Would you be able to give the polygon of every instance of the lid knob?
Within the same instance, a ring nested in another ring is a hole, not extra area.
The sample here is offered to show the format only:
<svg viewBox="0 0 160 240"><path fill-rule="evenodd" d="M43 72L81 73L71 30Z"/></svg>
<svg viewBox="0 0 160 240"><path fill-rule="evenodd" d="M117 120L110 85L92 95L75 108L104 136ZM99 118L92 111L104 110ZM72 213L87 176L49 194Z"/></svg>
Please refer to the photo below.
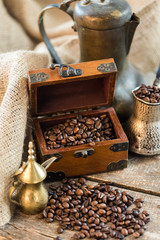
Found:
<svg viewBox="0 0 160 240"><path fill-rule="evenodd" d="M33 143L31 140L28 145L29 150L28 151L29 156L28 157L28 161L32 161L30 160L34 161L35 160L34 151L33 146L34 148Z"/></svg>
<svg viewBox="0 0 160 240"><path fill-rule="evenodd" d="M35 184L43 181L46 177L46 171L43 166L42 166L38 163L35 161L34 146L32 141L30 141L28 145L28 161L24 170L19 176L19 180L24 183L31 184Z"/></svg>

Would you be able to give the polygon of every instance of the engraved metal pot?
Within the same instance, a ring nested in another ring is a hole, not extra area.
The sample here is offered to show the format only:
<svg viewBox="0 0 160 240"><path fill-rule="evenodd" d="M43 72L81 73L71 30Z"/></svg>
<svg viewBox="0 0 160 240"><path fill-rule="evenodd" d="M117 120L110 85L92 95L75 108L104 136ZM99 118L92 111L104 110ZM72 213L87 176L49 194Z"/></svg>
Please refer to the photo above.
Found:
<svg viewBox="0 0 160 240"><path fill-rule="evenodd" d="M129 141L129 150L136 153L143 155L153 155L160 154L160 103L149 103L142 100L135 96L134 90L135 92L139 87L132 91L133 97L133 113L124 126L124 129L128 137Z"/></svg>

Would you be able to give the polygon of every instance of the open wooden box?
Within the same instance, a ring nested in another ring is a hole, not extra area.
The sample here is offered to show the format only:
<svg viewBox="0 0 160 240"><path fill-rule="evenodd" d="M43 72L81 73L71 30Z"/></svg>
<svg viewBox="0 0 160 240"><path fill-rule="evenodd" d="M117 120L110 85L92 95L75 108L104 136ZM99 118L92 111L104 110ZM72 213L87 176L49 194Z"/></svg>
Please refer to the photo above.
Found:
<svg viewBox="0 0 160 240"><path fill-rule="evenodd" d="M65 177L82 175L121 169L127 167L128 153L128 140L124 132L113 107L110 107L113 101L115 84L117 70L113 59L105 59L95 61L80 63L71 65L68 69L66 67L56 68L54 70L48 69L42 69L29 72L28 79L29 77L30 104L35 130L34 130L37 146L39 153L39 161L42 162L54 156L57 156L57 161L52 164L48 169L48 174L49 178L58 179ZM48 150L45 141L43 134L44 129L48 128L60 123L64 123L68 119L75 118L77 114L88 117L99 116L103 114L107 114L111 121L115 132L116 138L111 140L106 141L96 142L94 146L87 144L73 146L69 146L61 148ZM94 154L83 157L77 157L76 153L84 150L88 152L93 149Z"/></svg>

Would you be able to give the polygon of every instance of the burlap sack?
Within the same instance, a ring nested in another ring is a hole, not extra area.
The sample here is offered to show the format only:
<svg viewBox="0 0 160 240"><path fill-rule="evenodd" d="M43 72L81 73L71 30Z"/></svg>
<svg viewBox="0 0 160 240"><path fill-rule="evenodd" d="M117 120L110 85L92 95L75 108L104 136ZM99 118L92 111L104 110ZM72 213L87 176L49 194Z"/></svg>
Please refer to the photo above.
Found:
<svg viewBox="0 0 160 240"><path fill-rule="evenodd" d="M0 226L2 226L9 221L12 215L12 211L8 198L8 193L11 186L11 177L17 170L21 164L23 148L27 119L27 107L28 103L27 82L27 72L32 69L43 68L48 67L48 59L47 55L33 52L29 51L19 51L14 53L2 54L0 56L1 61L0 68Z"/></svg>
<svg viewBox="0 0 160 240"><path fill-rule="evenodd" d="M16 21L18 20L13 19L8 13L7 9L6 9L2 0L0 0L0 53L2 53L10 51L14 51L20 49L24 49L29 50L34 48L36 43L26 34L25 30L21 25L21 24Z"/></svg>

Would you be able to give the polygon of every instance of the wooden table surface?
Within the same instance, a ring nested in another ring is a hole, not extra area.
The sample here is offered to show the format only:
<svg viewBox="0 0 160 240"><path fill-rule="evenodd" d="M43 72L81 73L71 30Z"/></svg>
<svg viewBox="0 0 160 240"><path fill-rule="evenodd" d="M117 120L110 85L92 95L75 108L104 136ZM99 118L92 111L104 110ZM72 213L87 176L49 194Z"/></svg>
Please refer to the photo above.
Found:
<svg viewBox="0 0 160 240"><path fill-rule="evenodd" d="M126 190L135 198L143 198L144 200L143 209L149 211L151 220L147 225L147 229L144 234L144 235L139 238L142 240L160 240L160 156L148 157L141 156L134 154L129 154L129 161L128 168L121 170L112 172L97 174L86 176L89 182L91 181L96 183L100 181L107 182L112 182L114 187L119 188L122 190ZM22 239L27 240L47 240L54 239L54 237L58 236L57 232L57 228L58 224L56 222L52 223L47 223L43 220L38 219L37 216L28 216L23 214L17 210L9 224L7 224L3 230L0 230L0 240L18 240ZM74 232L67 230L61 236L63 240L67 240L72 239ZM125 238L129 240L135 239L132 235Z"/></svg>

